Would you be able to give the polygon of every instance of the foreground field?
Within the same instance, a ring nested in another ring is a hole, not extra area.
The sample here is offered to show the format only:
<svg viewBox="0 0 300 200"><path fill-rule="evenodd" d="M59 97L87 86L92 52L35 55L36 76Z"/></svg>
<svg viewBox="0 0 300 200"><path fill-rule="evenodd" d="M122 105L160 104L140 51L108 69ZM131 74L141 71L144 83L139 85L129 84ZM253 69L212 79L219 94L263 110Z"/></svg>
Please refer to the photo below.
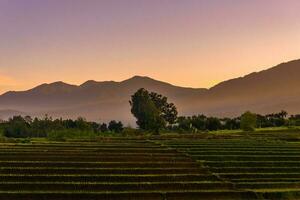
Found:
<svg viewBox="0 0 300 200"><path fill-rule="evenodd" d="M95 142L73 141L61 143L46 143L18 144L4 143L0 145L0 199L96 199L160 199L164 200L175 199L300 199L300 154L300 144L284 141L255 139L238 137L237 139L230 138L224 139L216 138L212 139L178 138L167 139L157 138L140 139L136 138L108 138Z"/></svg>

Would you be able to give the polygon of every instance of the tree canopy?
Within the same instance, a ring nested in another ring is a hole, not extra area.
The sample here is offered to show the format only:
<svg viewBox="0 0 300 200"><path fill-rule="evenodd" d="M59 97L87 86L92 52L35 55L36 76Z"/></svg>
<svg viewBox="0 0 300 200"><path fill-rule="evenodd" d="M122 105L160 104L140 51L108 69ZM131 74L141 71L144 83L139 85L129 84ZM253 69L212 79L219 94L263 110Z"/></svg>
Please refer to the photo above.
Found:
<svg viewBox="0 0 300 200"><path fill-rule="evenodd" d="M166 125L170 125L175 123L177 118L177 110L174 104L167 101L167 97L161 95L153 92L149 93L146 89L142 88L131 96L130 106L131 104L131 112L137 120L136 122L139 128L149 131L153 132L158 133L161 129L166 127Z"/></svg>
<svg viewBox="0 0 300 200"><path fill-rule="evenodd" d="M254 131L257 125L257 118L256 114L252 113L249 111L245 112L241 117L241 129L245 131Z"/></svg>

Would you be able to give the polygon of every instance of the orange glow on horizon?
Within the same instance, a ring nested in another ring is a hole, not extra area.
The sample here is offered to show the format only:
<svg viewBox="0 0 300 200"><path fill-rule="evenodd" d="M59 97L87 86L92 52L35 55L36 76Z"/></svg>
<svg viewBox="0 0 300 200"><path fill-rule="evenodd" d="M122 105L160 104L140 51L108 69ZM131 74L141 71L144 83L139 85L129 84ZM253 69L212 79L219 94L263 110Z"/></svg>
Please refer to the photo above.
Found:
<svg viewBox="0 0 300 200"><path fill-rule="evenodd" d="M181 1L177 0L171 1L154 0L148 1L124 0L125 4L118 1L80 1L74 0L74 4L65 0L61 0L59 4L49 0L41 1L29 0L25 2L16 0L12 3L0 2L0 24L2 28L0 35L1 40L0 57L0 93L10 90L25 90L46 82L62 81L73 84L80 84L88 80L104 81L109 80L121 81L136 75L147 76L179 86L199 88L209 88L222 81L242 76L255 71L260 71L284 62L300 58L300 13L298 9L300 5L299 0L280 1L282 0L222 1L199 0Z"/></svg>

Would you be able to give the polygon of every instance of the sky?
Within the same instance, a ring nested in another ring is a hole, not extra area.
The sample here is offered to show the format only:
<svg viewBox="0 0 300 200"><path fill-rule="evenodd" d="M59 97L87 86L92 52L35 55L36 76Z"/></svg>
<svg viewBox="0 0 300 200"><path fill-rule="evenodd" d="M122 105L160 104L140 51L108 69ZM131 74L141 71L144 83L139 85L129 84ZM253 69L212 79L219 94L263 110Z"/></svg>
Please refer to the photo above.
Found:
<svg viewBox="0 0 300 200"><path fill-rule="evenodd" d="M300 0L294 0L25 0L0 0L0 93L10 90L24 90L45 82L63 81L73 84L80 84L91 79L100 81L109 80L121 81L136 75L147 76L181 86L200 88L204 87L208 88L221 81L245 75L252 72L263 70L283 62L300 58Z"/></svg>

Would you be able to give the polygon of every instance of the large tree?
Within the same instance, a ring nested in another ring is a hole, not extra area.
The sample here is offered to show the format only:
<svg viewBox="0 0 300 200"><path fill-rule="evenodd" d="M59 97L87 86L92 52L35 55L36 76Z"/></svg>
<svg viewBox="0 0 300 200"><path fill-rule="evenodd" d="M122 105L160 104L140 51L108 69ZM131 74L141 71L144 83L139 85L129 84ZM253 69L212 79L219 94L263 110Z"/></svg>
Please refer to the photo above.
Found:
<svg viewBox="0 0 300 200"><path fill-rule="evenodd" d="M160 116L163 118L166 123L166 124L171 125L175 123L177 118L177 113L178 115L177 109L173 103L169 103L167 97L164 96L160 94L154 93L156 92L151 92L150 95L151 100L153 101L156 107L160 112Z"/></svg>
<svg viewBox="0 0 300 200"><path fill-rule="evenodd" d="M161 113L160 111L152 100L148 91L143 88L140 88L136 93L131 96L131 101L129 102L131 106L131 111L134 116L137 120L136 122L138 126L142 129L149 131L156 132L154 133L159 133L159 130L165 126L165 122L163 118L161 117Z"/></svg>

